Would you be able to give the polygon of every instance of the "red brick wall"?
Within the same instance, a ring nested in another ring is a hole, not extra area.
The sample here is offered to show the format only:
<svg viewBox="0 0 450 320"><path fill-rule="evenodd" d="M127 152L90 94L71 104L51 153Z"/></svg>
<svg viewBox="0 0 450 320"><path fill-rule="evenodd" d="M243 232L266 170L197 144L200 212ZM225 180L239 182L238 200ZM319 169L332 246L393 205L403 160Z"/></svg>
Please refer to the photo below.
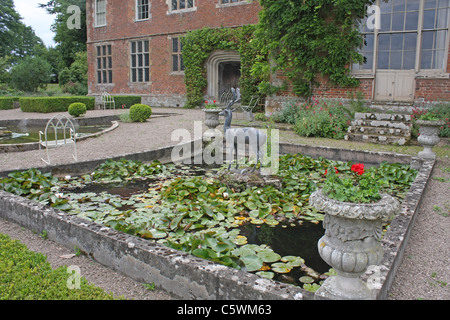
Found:
<svg viewBox="0 0 450 320"><path fill-rule="evenodd" d="M209 27L213 28L220 27L234 27L258 23L259 2L255 0L251 4L246 4L217 8L218 0L196 0L197 6L196 11L188 12L167 14L169 9L166 0L158 0L150 1L150 20L135 22L135 1L107 0L107 25L103 27L94 27L94 8L95 0L87 0L88 15L87 19L88 35L89 93L94 94L99 94L104 91L116 94L158 94L185 95L184 75L171 73L171 43L170 36L183 35L186 31ZM140 37L144 37L150 40L150 84L130 84L130 65L129 41ZM96 75L96 45L107 44L112 44L113 84L97 84Z"/></svg>

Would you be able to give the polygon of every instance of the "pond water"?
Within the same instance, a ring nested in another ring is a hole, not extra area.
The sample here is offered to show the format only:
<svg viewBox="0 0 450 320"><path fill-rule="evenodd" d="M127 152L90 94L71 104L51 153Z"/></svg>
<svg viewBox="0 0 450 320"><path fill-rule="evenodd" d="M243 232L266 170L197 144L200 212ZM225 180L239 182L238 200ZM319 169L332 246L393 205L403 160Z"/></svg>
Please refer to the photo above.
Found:
<svg viewBox="0 0 450 320"><path fill-rule="evenodd" d="M39 142L39 131L44 131L45 127L40 126L36 127L25 126L11 126L9 127L1 127L0 130L11 131L13 135L0 136L0 144L18 144ZM90 134L96 133L104 130L110 127L109 125L97 125L93 126L80 126L76 129L77 137L81 137ZM49 129L48 134L48 140L55 140L54 133L52 133ZM57 136L62 137L63 133L60 129Z"/></svg>

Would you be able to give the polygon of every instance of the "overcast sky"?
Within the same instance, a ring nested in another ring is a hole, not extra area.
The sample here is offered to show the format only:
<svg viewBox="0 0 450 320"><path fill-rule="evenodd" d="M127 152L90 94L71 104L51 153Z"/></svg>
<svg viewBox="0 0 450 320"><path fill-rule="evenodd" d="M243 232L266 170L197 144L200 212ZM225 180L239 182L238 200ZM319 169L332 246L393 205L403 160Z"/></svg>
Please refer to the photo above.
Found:
<svg viewBox="0 0 450 320"><path fill-rule="evenodd" d="M55 45L53 40L54 34L50 29L52 23L53 23L55 16L47 14L46 10L38 7L38 3L47 3L47 0L14 0L16 11L20 14L23 19L22 21L28 26L31 26L35 32L37 36L41 38L47 47L51 46L54 47Z"/></svg>

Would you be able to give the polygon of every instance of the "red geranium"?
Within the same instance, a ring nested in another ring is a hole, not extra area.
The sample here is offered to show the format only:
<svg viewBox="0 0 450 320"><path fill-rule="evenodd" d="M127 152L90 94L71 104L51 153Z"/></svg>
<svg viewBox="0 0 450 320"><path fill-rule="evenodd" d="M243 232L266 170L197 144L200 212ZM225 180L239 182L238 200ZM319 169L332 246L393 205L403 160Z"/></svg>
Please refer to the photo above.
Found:
<svg viewBox="0 0 450 320"><path fill-rule="evenodd" d="M358 175L362 175L364 172L364 164L360 163L358 164L353 164L351 167L351 171L353 171L357 173Z"/></svg>
<svg viewBox="0 0 450 320"><path fill-rule="evenodd" d="M336 175L337 174L339 173L336 167L334 167ZM327 175L328 170L326 169L325 171L325 175Z"/></svg>

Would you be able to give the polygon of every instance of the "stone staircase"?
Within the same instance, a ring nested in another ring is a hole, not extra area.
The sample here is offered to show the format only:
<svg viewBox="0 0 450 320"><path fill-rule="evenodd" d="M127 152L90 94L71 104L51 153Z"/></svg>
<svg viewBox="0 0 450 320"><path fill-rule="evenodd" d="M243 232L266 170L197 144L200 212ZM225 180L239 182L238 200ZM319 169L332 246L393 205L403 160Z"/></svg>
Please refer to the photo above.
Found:
<svg viewBox="0 0 450 320"><path fill-rule="evenodd" d="M371 112L361 113L355 113L355 119L352 121L344 140L368 142L383 144L392 144L405 145L411 140L411 133L412 119L411 114L412 108L408 106L401 107L397 106L394 111L391 106L374 105L370 107Z"/></svg>

